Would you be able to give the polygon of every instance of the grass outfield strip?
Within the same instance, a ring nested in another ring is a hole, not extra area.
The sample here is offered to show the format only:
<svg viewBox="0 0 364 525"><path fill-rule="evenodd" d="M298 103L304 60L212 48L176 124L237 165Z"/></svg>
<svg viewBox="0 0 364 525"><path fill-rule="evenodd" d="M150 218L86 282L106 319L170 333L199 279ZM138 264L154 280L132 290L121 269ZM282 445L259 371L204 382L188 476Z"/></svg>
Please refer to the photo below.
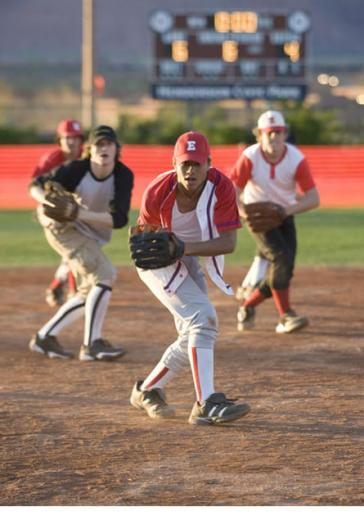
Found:
<svg viewBox="0 0 364 525"><path fill-rule="evenodd" d="M364 209L321 209L295 216L298 233L298 253L297 264L305 266L337 266L356 267L364 266ZM0 237L1 255L0 266L5 267L56 266L59 262L59 257L48 245L44 237L42 229L33 217L33 212L27 211L0 211ZM105 252L116 265L131 265L127 245L127 228L114 231L112 240L105 248ZM239 239L236 252L226 257L226 265L249 265L255 250L254 244L247 231L243 228L239 232ZM137 211L132 211L130 217L130 224L136 223Z"/></svg>

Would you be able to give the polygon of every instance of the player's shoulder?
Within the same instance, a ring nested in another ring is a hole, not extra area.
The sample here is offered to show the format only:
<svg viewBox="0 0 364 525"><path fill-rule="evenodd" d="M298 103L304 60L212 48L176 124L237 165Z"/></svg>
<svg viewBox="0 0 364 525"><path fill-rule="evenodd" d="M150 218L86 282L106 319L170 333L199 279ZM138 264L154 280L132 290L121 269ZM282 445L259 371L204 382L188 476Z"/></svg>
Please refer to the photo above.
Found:
<svg viewBox="0 0 364 525"><path fill-rule="evenodd" d="M217 193L227 192L233 189L235 192L233 184L230 178L217 168L211 167L208 171L208 180L215 185Z"/></svg>
<svg viewBox="0 0 364 525"><path fill-rule="evenodd" d="M88 171L90 167L90 160L87 158L83 159L78 159L63 163L63 165L59 167L59 171L65 172L68 173L86 173L87 169Z"/></svg>
<svg viewBox="0 0 364 525"><path fill-rule="evenodd" d="M52 150L44 154L41 158L45 160L52 161L58 161L62 162L64 160L64 156L62 150L59 148L55 148L57 149L52 149Z"/></svg>
<svg viewBox="0 0 364 525"><path fill-rule="evenodd" d="M260 145L258 142L257 143L250 145L245 148L242 153L242 156L244 156L250 159L252 159L259 155L261 150Z"/></svg>
<svg viewBox="0 0 364 525"><path fill-rule="evenodd" d="M73 191L76 186L89 171L90 165L89 159L82 159L80 160L74 160L67 163L61 164L59 167L52 171L52 178L58 182L64 185L68 190Z"/></svg>
<svg viewBox="0 0 364 525"><path fill-rule="evenodd" d="M39 171L46 172L54 169L63 164L65 159L63 153L61 149L58 148L45 153L40 157L38 165Z"/></svg>
<svg viewBox="0 0 364 525"><path fill-rule="evenodd" d="M161 173L151 180L147 187L147 190L161 191L162 192L167 188L171 188L175 185L176 181L176 173L174 169L171 169Z"/></svg>
<svg viewBox="0 0 364 525"><path fill-rule="evenodd" d="M177 180L176 172L172 169L162 173L152 179L146 187L143 196L143 201L148 203L148 205L160 203L170 196L173 192L176 186Z"/></svg>
<svg viewBox="0 0 364 525"><path fill-rule="evenodd" d="M134 174L132 170L125 164L121 161L118 160L115 165L115 175L118 176L128 177L132 179L134 178Z"/></svg>
<svg viewBox="0 0 364 525"><path fill-rule="evenodd" d="M290 158L294 161L300 162L304 157L304 155L301 150L297 147L289 143L286 143L287 153L288 157Z"/></svg>

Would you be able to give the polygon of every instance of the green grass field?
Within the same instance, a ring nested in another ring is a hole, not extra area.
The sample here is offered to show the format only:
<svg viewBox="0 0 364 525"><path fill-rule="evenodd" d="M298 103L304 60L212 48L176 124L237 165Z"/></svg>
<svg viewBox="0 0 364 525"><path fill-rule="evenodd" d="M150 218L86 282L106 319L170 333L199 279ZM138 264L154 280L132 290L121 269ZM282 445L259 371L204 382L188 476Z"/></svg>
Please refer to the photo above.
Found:
<svg viewBox="0 0 364 525"><path fill-rule="evenodd" d="M322 209L296 216L299 243L297 264L304 266L338 266L355 267L364 266L364 209ZM54 266L58 263L59 257L48 245L44 237L42 227L34 220L32 211L0 211L0 242L1 250L0 267ZM114 231L112 240L104 249L115 265L130 265L130 261L127 246L127 228ZM254 244L246 230L240 229L238 247L234 253L226 257L226 265L248 265L254 253ZM136 223L137 211L132 211L130 218L130 224Z"/></svg>

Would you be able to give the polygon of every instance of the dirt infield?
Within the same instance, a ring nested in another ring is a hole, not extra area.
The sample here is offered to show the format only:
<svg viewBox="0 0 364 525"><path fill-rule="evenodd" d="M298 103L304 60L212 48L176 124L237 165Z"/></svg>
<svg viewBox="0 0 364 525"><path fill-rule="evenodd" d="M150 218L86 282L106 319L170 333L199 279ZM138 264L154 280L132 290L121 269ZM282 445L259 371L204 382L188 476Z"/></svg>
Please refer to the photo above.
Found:
<svg viewBox="0 0 364 525"><path fill-rule="evenodd" d="M26 347L31 334L49 318L50 310L43 300L44 289L52 274L52 270L1 270L2 280L0 359L0 505L350 505L364 505L364 420L363 416L364 368L364 270L298 270L294 282L293 296L295 308L311 318L311 325L301 333L280 336L273 333L277 315L271 301L259 308L256 330L249 335L237 333L235 327L236 302L210 286L210 294L218 310L221 332L216 349L216 389L250 403L253 409L248 416L226 427L193 427L186 422L194 400L191 374L188 369L167 390L169 401L178 409L175 421L155 422L129 406L129 397L134 380L143 378L175 336L170 316L138 279L133 269L121 268L106 323L105 336L124 345L128 354L113 363L52 360L30 352ZM80 323L60 340L76 353L83 335ZM242 275L230 269L226 273L234 287Z"/></svg>

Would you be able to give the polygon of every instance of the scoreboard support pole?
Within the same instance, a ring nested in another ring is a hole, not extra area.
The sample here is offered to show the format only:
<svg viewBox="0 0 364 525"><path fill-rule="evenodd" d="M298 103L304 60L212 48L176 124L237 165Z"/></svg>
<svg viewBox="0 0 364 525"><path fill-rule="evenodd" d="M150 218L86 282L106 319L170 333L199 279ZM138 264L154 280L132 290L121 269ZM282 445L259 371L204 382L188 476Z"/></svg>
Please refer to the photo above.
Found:
<svg viewBox="0 0 364 525"><path fill-rule="evenodd" d="M94 0L83 0L82 17L82 124L85 129L89 129L95 126L95 112L94 89Z"/></svg>

